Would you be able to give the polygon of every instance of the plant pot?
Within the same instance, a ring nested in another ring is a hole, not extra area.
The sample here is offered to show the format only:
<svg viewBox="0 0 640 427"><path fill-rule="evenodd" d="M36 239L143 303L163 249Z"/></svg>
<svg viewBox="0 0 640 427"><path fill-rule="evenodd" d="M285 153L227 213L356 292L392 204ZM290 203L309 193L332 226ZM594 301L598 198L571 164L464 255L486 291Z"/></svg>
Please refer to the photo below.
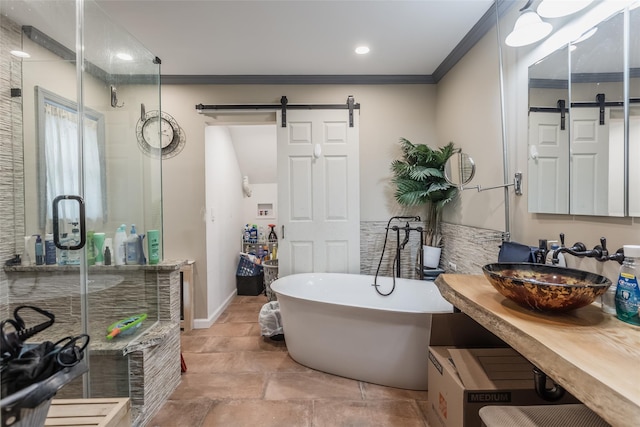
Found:
<svg viewBox="0 0 640 427"><path fill-rule="evenodd" d="M423 266L429 268L437 268L439 267L441 252L441 248L439 247L427 246L429 245L423 245Z"/></svg>

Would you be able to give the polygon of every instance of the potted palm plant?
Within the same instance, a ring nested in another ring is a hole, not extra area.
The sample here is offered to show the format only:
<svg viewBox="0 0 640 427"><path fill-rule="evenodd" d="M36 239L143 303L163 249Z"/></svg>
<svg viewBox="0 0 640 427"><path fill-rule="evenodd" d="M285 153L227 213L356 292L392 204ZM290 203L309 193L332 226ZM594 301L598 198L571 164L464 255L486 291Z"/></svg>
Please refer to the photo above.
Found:
<svg viewBox="0 0 640 427"><path fill-rule="evenodd" d="M448 159L460 150L454 147L453 141L435 150L424 144L414 144L402 137L400 142L403 155L402 159L397 159L392 162L391 168L394 175L392 182L396 185L395 198L400 205L407 206L417 206L426 205L427 211L425 226L426 245L438 248L442 248L442 238L440 226L442 208L448 203L453 200L457 193L457 188L449 183L444 176L444 167ZM424 264L430 267L437 267L437 265ZM439 249L437 258L439 261Z"/></svg>

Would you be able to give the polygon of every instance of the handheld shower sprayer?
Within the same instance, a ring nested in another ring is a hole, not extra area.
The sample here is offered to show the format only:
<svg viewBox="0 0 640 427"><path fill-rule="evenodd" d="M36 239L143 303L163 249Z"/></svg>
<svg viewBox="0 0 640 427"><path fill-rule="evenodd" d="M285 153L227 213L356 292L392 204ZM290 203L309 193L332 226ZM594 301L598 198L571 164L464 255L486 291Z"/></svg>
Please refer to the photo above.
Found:
<svg viewBox="0 0 640 427"><path fill-rule="evenodd" d="M372 285L375 289L377 293L383 296L388 296L395 290L395 278L400 276L401 264L400 253L410 241L410 231L418 231L420 234L420 245L422 245L423 240L423 228L419 226L414 228L412 228L408 221L421 221L420 216L395 216L390 218L385 229L386 230L385 235L384 242L374 279L374 283ZM397 244L395 257L393 261L392 274L393 285L391 290L387 293L382 293L378 288L377 279L379 274L387 244L388 234L390 230L394 231L396 235ZM400 227L396 225L392 226L390 225L393 220L401 220L406 221L404 227ZM404 240L400 243L400 230L405 230Z"/></svg>

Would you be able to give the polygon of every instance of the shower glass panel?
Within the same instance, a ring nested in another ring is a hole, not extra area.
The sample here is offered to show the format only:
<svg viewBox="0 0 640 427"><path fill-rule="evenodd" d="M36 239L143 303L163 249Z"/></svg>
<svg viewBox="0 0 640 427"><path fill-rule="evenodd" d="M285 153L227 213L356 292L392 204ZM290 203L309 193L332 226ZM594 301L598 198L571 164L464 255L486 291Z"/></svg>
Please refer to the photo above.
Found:
<svg viewBox="0 0 640 427"><path fill-rule="evenodd" d="M19 58L2 49L3 60L21 92L6 105L22 120L12 120L11 137L20 145L14 157L13 178L16 188L23 192L11 215L2 212L2 221L11 221L13 228L10 233L2 231L2 240L9 236L13 247L6 253L29 254L33 241L27 242L24 236L53 234L62 249L76 241L87 241L79 250L57 249L54 262L48 265L27 265L23 255L23 265L2 271L0 309L4 319L19 304L32 304L53 312L57 318L55 324L37 337L52 340L82 333L90 334L89 373L83 381L75 381L61 390L58 397L116 397L134 395L127 347L158 321L158 283L156 271L145 264L148 257L146 233L157 229L162 243L161 153L141 149L136 133L149 113L160 110L160 68L158 59L115 23L92 1L48 0L3 0L0 4L3 41L7 34L17 35L16 47L29 54L29 58ZM127 241L130 256L125 265L117 265L116 231L123 223L128 234L134 224L138 236ZM108 338L108 328L115 323L134 316L146 316L140 326ZM161 134L158 121L146 125L146 131ZM84 203L84 219L77 199ZM57 196L59 200L57 207L52 203ZM111 265L104 259L110 255Z"/></svg>

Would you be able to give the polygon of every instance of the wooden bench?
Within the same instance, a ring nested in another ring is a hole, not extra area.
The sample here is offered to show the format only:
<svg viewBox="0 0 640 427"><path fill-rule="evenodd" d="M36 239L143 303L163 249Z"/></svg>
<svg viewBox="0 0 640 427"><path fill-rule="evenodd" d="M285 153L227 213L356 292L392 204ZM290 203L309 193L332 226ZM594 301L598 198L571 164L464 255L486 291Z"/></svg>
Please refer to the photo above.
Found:
<svg viewBox="0 0 640 427"><path fill-rule="evenodd" d="M94 399L53 399L45 422L45 426L81 426L85 427L89 426L104 427L130 427L131 423L130 402L130 398L98 398Z"/></svg>

